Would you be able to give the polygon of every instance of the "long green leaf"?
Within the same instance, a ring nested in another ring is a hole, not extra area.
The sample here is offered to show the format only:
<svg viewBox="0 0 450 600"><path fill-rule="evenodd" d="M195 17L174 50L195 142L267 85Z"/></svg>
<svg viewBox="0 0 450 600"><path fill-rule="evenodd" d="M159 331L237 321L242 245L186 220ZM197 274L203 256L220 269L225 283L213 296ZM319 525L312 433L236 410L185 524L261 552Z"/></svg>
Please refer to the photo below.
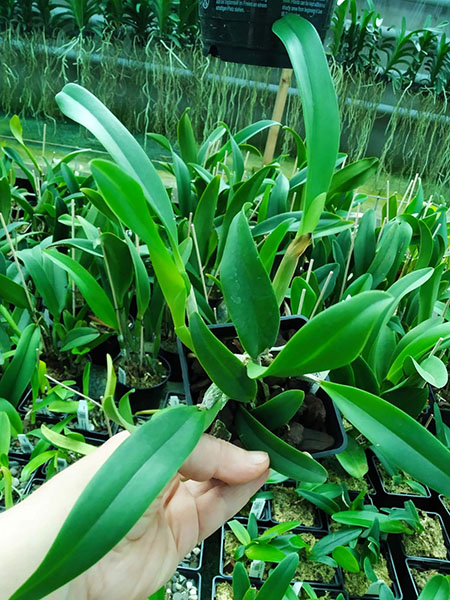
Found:
<svg viewBox="0 0 450 600"><path fill-rule="evenodd" d="M288 423L294 416L300 408L303 402L305 395L302 390L287 390L270 399L263 404L252 411L251 414L266 427L272 431L277 429Z"/></svg>
<svg viewBox="0 0 450 600"><path fill-rule="evenodd" d="M83 455L87 455L96 450L96 447L92 445L76 440L61 434L57 433L43 424L41 427L41 431L44 437L56 447Z"/></svg>
<svg viewBox="0 0 450 600"><path fill-rule="evenodd" d="M103 289L90 273L80 264L67 255L60 253L52 248L46 251L47 256L56 264L66 270L75 283L87 303L96 316L107 325L117 330L117 319L114 307Z"/></svg>
<svg viewBox="0 0 450 600"><path fill-rule="evenodd" d="M254 358L274 345L278 334L280 318L277 300L269 277L262 263L256 248L244 213L240 212L233 221L229 232L221 264L221 280L223 287L226 304L244 349Z"/></svg>
<svg viewBox="0 0 450 600"><path fill-rule="evenodd" d="M257 596L258 600L282 600L287 588L294 577L298 565L299 559L298 555L294 553L287 555L273 571L261 588Z"/></svg>
<svg viewBox="0 0 450 600"><path fill-rule="evenodd" d="M237 562L234 568L233 573L233 578L232 583L234 600L243 600L245 594L250 587L250 580L246 569L241 562Z"/></svg>
<svg viewBox="0 0 450 600"><path fill-rule="evenodd" d="M214 221L219 193L221 177L216 175L208 184L199 200L193 219L201 260L205 262L207 257L209 242L212 233L214 229Z"/></svg>
<svg viewBox="0 0 450 600"><path fill-rule="evenodd" d="M437 574L430 579L426 584L424 588L420 594L417 600L447 600L450 596L450 583L448 579L443 575Z"/></svg>
<svg viewBox="0 0 450 600"><path fill-rule="evenodd" d="M20 415L13 405L4 398L0 398L0 411L6 414L10 422L13 435L23 433L23 426L22 421Z"/></svg>
<svg viewBox="0 0 450 600"><path fill-rule="evenodd" d="M142 319L149 305L150 299L150 286L149 277L144 263L136 247L130 238L126 234L125 239L128 246L133 264L136 289L137 317L138 319Z"/></svg>
<svg viewBox="0 0 450 600"><path fill-rule="evenodd" d="M414 477L419 481L450 497L450 451L442 444L427 430L414 419L396 407L378 397L358 389L329 382L322 382L321 386L330 396L346 418L396 465Z"/></svg>
<svg viewBox="0 0 450 600"><path fill-rule="evenodd" d="M10 421L8 415L4 412L0 412L0 456L3 454L7 456L9 454L11 438L11 426Z"/></svg>
<svg viewBox="0 0 450 600"><path fill-rule="evenodd" d="M61 111L68 117L87 128L100 142L110 154L115 161L128 173L139 181L145 193L147 200L164 225L173 242L177 239L176 225L171 202L160 178L152 163L142 148L120 121L90 92L77 84L69 83L56 96L57 103Z"/></svg>
<svg viewBox="0 0 450 600"><path fill-rule="evenodd" d="M250 377L255 378L272 375L286 377L338 368L350 363L359 355L365 344L371 331L384 309L392 302L392 298L386 293L378 291L368 291L339 303L325 310L306 324L293 336L268 367L262 367L252 362L248 364L248 370Z"/></svg>
<svg viewBox="0 0 450 600"><path fill-rule="evenodd" d="M222 392L231 398L243 402L249 402L255 398L257 389L256 383L248 378L245 366L208 328L198 313L194 313L190 316L189 325L195 353L201 365L212 380Z"/></svg>
<svg viewBox="0 0 450 600"><path fill-rule="evenodd" d="M343 168L336 171L333 176L330 187L329 194L347 192L356 189L365 183L371 176L377 172L379 162L379 158L364 158L347 165Z"/></svg>
<svg viewBox="0 0 450 600"><path fill-rule="evenodd" d="M320 194L328 192L335 167L339 145L340 131L340 122L338 104L323 45L313 25L308 21L297 15L287 15L273 25L273 31L281 40L287 49L294 71L301 98L305 125L308 169L303 208L307 214L314 201Z"/></svg>
<svg viewBox="0 0 450 600"><path fill-rule="evenodd" d="M369 209L364 213L360 223L358 229L355 239L354 250L354 258L356 275L360 276L366 273L375 256L376 246L376 236L375 232L376 220L376 216L373 209Z"/></svg>
<svg viewBox="0 0 450 600"><path fill-rule="evenodd" d="M23 332L20 338L13 358L4 371L0 381L0 397L6 399L16 408L25 390L30 383L32 375L37 365L37 351L40 345L41 340L40 329L33 324L29 324Z"/></svg>
<svg viewBox="0 0 450 600"><path fill-rule="evenodd" d="M248 412L241 405L236 415L236 429L239 436L245 447L251 450L261 450L265 451L269 454L271 465L276 471L296 480L314 483L322 483L326 480L327 472L319 463L312 459L309 455L298 450L288 444L273 434Z"/></svg>
<svg viewBox="0 0 450 600"><path fill-rule="evenodd" d="M21 308L28 308L29 306L26 293L24 287L18 284L8 277L0 273L0 298L8 303L12 304L16 307Z"/></svg>
<svg viewBox="0 0 450 600"><path fill-rule="evenodd" d="M93 477L73 507L46 556L38 568L12 596L10 600L36 600L44 597L76 577L98 561L124 537L141 517L171 478L181 466L197 444L203 430L204 416L196 407L179 406L164 411L141 427L119 446Z"/></svg>

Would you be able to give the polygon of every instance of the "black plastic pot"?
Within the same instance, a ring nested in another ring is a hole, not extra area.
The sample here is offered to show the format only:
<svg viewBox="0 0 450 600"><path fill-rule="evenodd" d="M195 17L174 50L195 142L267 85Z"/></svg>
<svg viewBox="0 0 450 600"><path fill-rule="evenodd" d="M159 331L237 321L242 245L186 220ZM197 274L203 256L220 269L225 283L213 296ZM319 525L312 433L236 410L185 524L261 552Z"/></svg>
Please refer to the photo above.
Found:
<svg viewBox="0 0 450 600"><path fill-rule="evenodd" d="M445 504L444 501L444 497L443 495L439 495L439 503L440 501L439 511L441 514L445 524L447 531L450 531L450 507Z"/></svg>
<svg viewBox="0 0 450 600"><path fill-rule="evenodd" d="M347 436L344 429L341 415L329 396L320 389L314 394L322 400L326 411L326 417L325 428L328 434L334 438L334 442L333 446L325 450L316 452L309 452L315 459L322 458L333 455L343 451L346 447L347 443ZM196 404L199 398L195 394L191 394L191 375L187 358L188 350L178 339L178 344L185 392L188 403ZM227 341L232 340L237 337L236 330L232 323L210 325L209 327L216 337L222 341ZM281 317L280 328L280 333L296 330L300 329L307 321L304 317L298 316ZM305 381L305 389L309 389L311 384Z"/></svg>
<svg viewBox="0 0 450 600"><path fill-rule="evenodd" d="M406 501L410 499L420 508L426 509L429 504L429 500L432 496L430 489L424 485L426 491L426 495L415 494L412 488L410 493L393 493L386 490L378 465L379 463L377 457L372 455L371 459L372 467L371 472L373 476L372 478L374 482L375 487L379 493L384 494L391 501L396 501L402 504Z"/></svg>
<svg viewBox="0 0 450 600"><path fill-rule="evenodd" d="M42 410L38 410L36 416L42 421L46 423L55 424L59 422L61 418L58 413L53 413L46 408L45 406ZM30 388L23 396L18 405L17 410L23 418L29 411L29 405L32 401L32 393Z"/></svg>
<svg viewBox="0 0 450 600"><path fill-rule="evenodd" d="M165 394L167 382L169 381L171 372L169 363L164 358L160 356L159 359L166 369L167 373L164 379L157 385L147 388L137 388L129 397L131 410L134 413L145 410L159 409ZM125 393L129 392L132 388L122 381L118 380L116 385L115 398L118 402Z"/></svg>
<svg viewBox="0 0 450 600"><path fill-rule="evenodd" d="M335 575L331 583L324 583L316 581L307 581L308 584L314 585L321 589L327 588L333 589L342 588L342 573L340 567L337 567ZM225 543L225 531L229 529L226 524L221 530L220 562L219 565L219 574L225 579L230 580L231 576L224 572L224 563L225 553L224 549ZM307 533L311 533L317 538L321 538L328 534L325 532L320 532L313 530L302 530L299 528L290 533L304 534ZM250 578L254 584L262 580L250 576ZM262 527L258 529L261 534L268 528Z"/></svg>
<svg viewBox="0 0 450 600"><path fill-rule="evenodd" d="M396 600L402 600L404 597L396 567L395 565L390 547L387 545L383 545L381 551L383 555L386 560L389 572L390 577L392 582L391 590ZM371 594L367 594L363 596L354 596L350 595L347 590L347 594L349 595L350 600L378 600L380 596ZM344 579L344 590L345 588L345 577ZM405 597L405 600L410 600L409 598Z"/></svg>
<svg viewBox="0 0 450 600"><path fill-rule="evenodd" d="M272 24L286 14L298 14L312 22L323 39L329 26L335 3L334 0L200 0L200 20L204 53L219 57L221 60L249 64L278 67L290 67L290 61L282 44L272 31Z"/></svg>
<svg viewBox="0 0 450 600"><path fill-rule="evenodd" d="M9 462L9 467L10 469L15 466L25 466L29 461L29 456L27 457L19 455L12 453L8 454ZM26 497L28 494L31 486L36 477L36 473L33 473L27 483L24 489L24 496ZM5 506L2 501L0 504L0 513L5 510Z"/></svg>
<svg viewBox="0 0 450 600"><path fill-rule="evenodd" d="M198 567L190 567L188 562L184 560L180 562L179 567L179 569L183 569L192 572L197 572L201 570L203 564L204 542L200 543L200 547L199 562Z"/></svg>
<svg viewBox="0 0 450 600"><path fill-rule="evenodd" d="M181 366L180 357L178 352L171 351L160 347L159 356L164 358L169 364L171 369L171 373L170 380L176 382L182 382L182 371Z"/></svg>
<svg viewBox="0 0 450 600"><path fill-rule="evenodd" d="M119 354L120 350L120 346L116 336L112 335L103 342L89 351L89 355L93 364L100 366L107 366L107 358L106 358L108 354L113 358Z"/></svg>
<svg viewBox="0 0 450 600"><path fill-rule="evenodd" d="M322 587L315 586L311 586L317 594L323 593L323 594L327 593L332 598L337 598L340 593L344 595L345 600L349 599L348 598L347 594L341 590L333 590ZM212 587L211 600L216 600L217 586L221 583L226 583L231 584L230 579L226 579L220 576L215 576L212 582ZM262 585L259 581L256 585L258 588Z"/></svg>
<svg viewBox="0 0 450 600"><path fill-rule="evenodd" d="M450 575L450 563L445 563L429 559L416 560L412 559L408 559L406 562L406 566L409 579L405 584L405 588L408 584L408 596L405 595L405 598L417 598L420 592L411 569L416 569L422 571L432 570L448 576Z"/></svg>

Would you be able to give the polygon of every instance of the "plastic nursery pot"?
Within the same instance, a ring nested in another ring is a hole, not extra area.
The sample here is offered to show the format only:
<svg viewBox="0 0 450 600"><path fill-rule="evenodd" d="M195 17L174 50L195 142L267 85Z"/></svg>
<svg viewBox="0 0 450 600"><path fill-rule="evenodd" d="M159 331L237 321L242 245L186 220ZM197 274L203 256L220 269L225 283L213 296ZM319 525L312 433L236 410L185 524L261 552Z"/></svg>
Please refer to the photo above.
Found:
<svg viewBox="0 0 450 600"><path fill-rule="evenodd" d="M211 600L230 600L233 598L232 593L231 581L220 576L216 576L212 582ZM319 599L323 597L327 594L327 598L331 598L333 599L337 598L340 593L343 594L345 600L349 599L348 598L347 594L341 590L329 589L316 586L311 586L314 590ZM255 584L257 588L261 587L262 581ZM225 586L224 592L221 596L221 586ZM303 596L299 596L300 600Z"/></svg>
<svg viewBox="0 0 450 600"><path fill-rule="evenodd" d="M450 498L448 498L442 495L439 495L439 500L441 504L442 508L441 509L444 522L448 532L450 529Z"/></svg>
<svg viewBox="0 0 450 600"><path fill-rule="evenodd" d="M324 530L328 527L326 514L311 503L296 493L296 483L290 480L284 483L273 485L269 485L268 488L274 494L274 498L269 501L270 518L272 522L277 523L293 520L301 521L302 525L298 528L316 531Z"/></svg>
<svg viewBox="0 0 450 600"><path fill-rule="evenodd" d="M190 600L201 600L201 577L200 573L187 570L179 567L176 572L165 586L166 592L166 598L173 598L178 597L183 599L187 598ZM178 592L179 596L175 596Z"/></svg>
<svg viewBox="0 0 450 600"><path fill-rule="evenodd" d="M340 566L335 569L319 563L315 563L308 561L300 560L299 568L305 565L310 565L314 571L314 564L320 565L320 569L332 569L334 575L329 574L329 581L322 581L319 579L311 579L297 575L293 582L303 580L310 584L316 585L320 588L327 588L336 589L342 587L342 576ZM226 563L226 555L225 548L227 531L232 532L226 524L221 531L221 541L219 571L220 575L230 581L234 565L230 563ZM252 561L248 560L249 572L249 577L255 584L265 579L268 573L269 568L273 568L274 564L266 562L262 573L258 567L252 573L252 565L256 565L259 561ZM311 535L318 540L328 534L324 532L308 532L295 529L291 534ZM262 527L258 529L261 534L268 528ZM240 544L236 539L236 547Z"/></svg>
<svg viewBox="0 0 450 600"><path fill-rule="evenodd" d="M430 489L424 485L426 494L418 494L411 488L405 484L405 491L407 486L411 492L402 492L396 493L388 490L383 479L383 468L381 464L375 456L372 456L372 467L371 471L375 485L379 492L385 495L392 500L397 500L402 503L411 498L421 508L429 507L429 500L432 496ZM394 487L396 482L391 482Z"/></svg>
<svg viewBox="0 0 450 600"><path fill-rule="evenodd" d="M180 562L179 567L181 569L194 572L199 571L202 567L203 562L204 542L201 542L201 544L197 545L191 552L187 554L185 558Z"/></svg>
<svg viewBox="0 0 450 600"><path fill-rule="evenodd" d="M392 582L391 590L396 600L402 600L404 597L401 585L390 547L384 544L381 547L381 552L385 559L390 578ZM379 600L379 594L366 594L362 596L357 595L353 595L346 585L345 580L345 571L343 574L344 588L350 600ZM410 599L405 596L405 600L410 600Z"/></svg>
<svg viewBox="0 0 450 600"><path fill-rule="evenodd" d="M47 406L42 407L44 408L39 408L39 404L37 404L36 418L43 422L53 424L58 423L62 419L62 415L59 413L55 413L49 410ZM32 393L30 388L25 393L19 403L17 409L20 415L23 416L27 415L32 409Z"/></svg>
<svg viewBox="0 0 450 600"><path fill-rule="evenodd" d="M424 554L411 554L408 550L403 541L409 537L411 537L407 534L402 534L400 542L401 548L405 558L417 560L430 559L440 562L446 562L450 564L450 539L449 534L445 526L442 518L438 513L427 511L422 511L427 517L438 521L438 524L442 532L443 541L446 551L446 556L439 557L437 556L427 556ZM423 534L427 537L425 541L429 542L431 548L434 548L437 552L441 546L440 540L433 536L433 532L431 530L431 524L424 523L425 530Z"/></svg>
<svg viewBox="0 0 450 600"><path fill-rule="evenodd" d="M286 14L298 14L312 22L323 39L328 28L335 3L334 0L262 0L255 1L240 0L203 0L199 1L203 49L205 54L211 54L225 61L279 67L291 67L286 52L272 30L273 23Z"/></svg>
<svg viewBox="0 0 450 600"><path fill-rule="evenodd" d="M446 576L450 576L450 563L445 563L429 559L417 560L411 559L406 560L406 564L408 579L405 583L404 587L408 586L408 596L406 596L406 588L405 591L405 598L417 598L428 580L428 578L438 573Z"/></svg>
<svg viewBox="0 0 450 600"><path fill-rule="evenodd" d="M106 367L107 363L107 357L108 353L112 358L118 355L120 351L120 346L116 336L111 336L97 346L93 348L89 351L89 355L93 364Z"/></svg>
<svg viewBox="0 0 450 600"><path fill-rule="evenodd" d="M320 389L313 395L320 400L323 406L325 414L323 429L333 439L333 443L326 449L318 451L313 451L307 448L300 448L307 451L316 459L333 455L344 450L347 443L347 439L340 414L329 396ZM178 340L184 387L187 401L195 404L200 401L201 391L207 388L210 382L209 378L198 364L201 373L193 371L193 362L189 360L187 348ZM210 329L218 339L225 343L232 342L237 336L233 323L209 325ZM298 331L307 321L304 317L298 316L281 317L280 326L280 335ZM312 384L306 381L300 381L301 385L307 393L310 389ZM311 428L314 423L302 422L305 426ZM315 415L309 418L315 421ZM199 381L195 382L195 376ZM306 407L306 400L303 407Z"/></svg>
<svg viewBox="0 0 450 600"><path fill-rule="evenodd" d="M182 382L182 373L180 357L178 351L171 351L160 347L159 356L164 358L170 364L171 372L170 380L176 382Z"/></svg>
<svg viewBox="0 0 450 600"><path fill-rule="evenodd" d="M162 356L157 357L166 369L166 375L161 382L153 386L146 388L135 388L135 390L129 397L131 410L134 413L145 410L159 409L166 390L166 386L171 374L170 365ZM119 375L116 387L115 396L117 402L126 393L133 389L126 384L126 374L119 366Z"/></svg>

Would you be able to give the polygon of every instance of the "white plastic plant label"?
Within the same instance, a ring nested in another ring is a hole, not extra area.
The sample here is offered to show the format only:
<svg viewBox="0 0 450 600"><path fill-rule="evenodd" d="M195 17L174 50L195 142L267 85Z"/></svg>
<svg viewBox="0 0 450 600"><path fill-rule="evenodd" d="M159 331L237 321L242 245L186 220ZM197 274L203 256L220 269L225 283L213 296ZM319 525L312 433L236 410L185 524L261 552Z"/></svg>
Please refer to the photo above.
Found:
<svg viewBox="0 0 450 600"><path fill-rule="evenodd" d="M168 398L168 403L167 401L168 406L176 406L180 405L180 398L179 396L175 394L171 394Z"/></svg>
<svg viewBox="0 0 450 600"><path fill-rule="evenodd" d="M250 509L250 514L254 514L256 518L256 519L260 519L263 513L265 507L266 501L265 499L259 498L252 503L251 511Z"/></svg>
<svg viewBox="0 0 450 600"><path fill-rule="evenodd" d="M29 440L25 434L18 434L18 440L21 448L24 453L32 453L34 449L34 447L30 440Z"/></svg>
<svg viewBox="0 0 450 600"><path fill-rule="evenodd" d="M263 577L265 565L264 561L257 560L253 560L250 565L249 572L249 576L255 578L262 579Z"/></svg>
<svg viewBox="0 0 450 600"><path fill-rule="evenodd" d="M312 383L311 390L312 395L316 393L320 386L320 382L326 379L330 371L316 372L303 375L301 378Z"/></svg>
<svg viewBox="0 0 450 600"><path fill-rule="evenodd" d="M118 380L122 385L126 385L126 373L122 367L119 367L118 370Z"/></svg>
<svg viewBox="0 0 450 600"><path fill-rule="evenodd" d="M89 417L89 411L87 401L84 399L80 399L77 410L77 420L78 428L87 431L93 431L94 427L92 423L90 422Z"/></svg>
<svg viewBox="0 0 450 600"><path fill-rule="evenodd" d="M292 588L295 594L298 596L303 586L303 583L301 582L295 582L292 586Z"/></svg>

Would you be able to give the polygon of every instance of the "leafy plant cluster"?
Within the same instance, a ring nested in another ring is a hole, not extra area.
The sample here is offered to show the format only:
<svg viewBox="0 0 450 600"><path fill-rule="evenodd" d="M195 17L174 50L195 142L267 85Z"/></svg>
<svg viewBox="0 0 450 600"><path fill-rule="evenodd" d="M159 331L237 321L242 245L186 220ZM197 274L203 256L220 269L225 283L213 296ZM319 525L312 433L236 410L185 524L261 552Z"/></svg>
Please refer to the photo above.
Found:
<svg viewBox="0 0 450 600"><path fill-rule="evenodd" d="M387 190L383 206L364 209L369 198L357 190L377 169L376 158L350 162L338 152L340 128L337 100L321 41L308 21L290 16L276 23L275 30L290 53L304 107L306 139L289 129L296 148L294 173L279 157L265 166L251 140L277 123L263 120L234 133L220 122L204 141L196 139L187 110L179 120L176 141L155 133L150 138L163 148L168 159L159 163L172 184L165 187L160 173L133 136L91 92L70 83L56 97L61 111L95 136L112 158L93 160L87 173L79 173L72 164L79 151L51 163L36 156L24 142L20 121L13 116L9 126L21 152L4 143L0 163L0 325L2 457L24 430L34 443L25 474L52 459L54 472L61 458L69 462L93 450L84 431L72 426L83 402L91 418L99 410L109 435L117 425L133 433L101 468L80 497L93 505L113 532L106 543L95 527L94 517L76 505L38 570L12 598L42 598L77 575L80 556L91 565L112 548L133 525L194 448L202 433L221 420L230 436L248 448L266 450L276 471L303 483L322 485L328 473L311 455L282 437L305 405L311 379L333 400L354 428L355 444L363 435L397 467L446 496L450 496L448 427L440 423L436 437L418 421L428 403L427 386L444 387L447 382L446 362L450 345L447 208L425 197L419 181L413 180L402 197ZM158 349L178 337L192 363L196 361L204 382L197 405L152 410L153 418L141 425L132 410L133 391L116 395L117 374L124 372L131 389L165 378ZM101 403L90 395L88 356L107 341L117 346L107 359L107 380ZM144 466L151 473L161 453L166 457L151 485L135 490L136 474ZM309 320L289 335L280 335L281 318L301 313ZM232 320L237 334L222 342L208 326ZM51 425L39 422L43 410L64 416ZM131 510L120 505L127 493L140 498ZM19 411L26 390L31 390L25 410L31 429ZM119 464L123 465L121 482L109 477ZM73 528L84 532L81 542L66 533ZM3 460L4 488L8 487L7 459ZM119 509L124 513L119 525L113 519ZM347 458L356 450L351 441ZM26 181L16 178L19 168Z"/></svg>
<svg viewBox="0 0 450 600"><path fill-rule="evenodd" d="M112 29L117 36L128 32L137 36L142 42L151 39L160 39L180 45L192 42L197 27L196 20L197 0L25 0L7 0L0 6L0 27L18 26L22 31L41 29L47 34L63 29L68 35L90 34L101 34L106 29Z"/></svg>
<svg viewBox="0 0 450 600"><path fill-rule="evenodd" d="M384 28L382 15L376 10L375 4L372 0L368 0L367 7L359 12L356 0L343 0L336 8L332 22L332 41L330 49L332 54L338 62L351 69L372 71L381 78L385 78L402 87L414 85L433 89L439 94L449 90L450 74L450 42L441 27L430 27L430 18L421 29L407 31L406 17L402 19L402 25L398 32L395 27Z"/></svg>

